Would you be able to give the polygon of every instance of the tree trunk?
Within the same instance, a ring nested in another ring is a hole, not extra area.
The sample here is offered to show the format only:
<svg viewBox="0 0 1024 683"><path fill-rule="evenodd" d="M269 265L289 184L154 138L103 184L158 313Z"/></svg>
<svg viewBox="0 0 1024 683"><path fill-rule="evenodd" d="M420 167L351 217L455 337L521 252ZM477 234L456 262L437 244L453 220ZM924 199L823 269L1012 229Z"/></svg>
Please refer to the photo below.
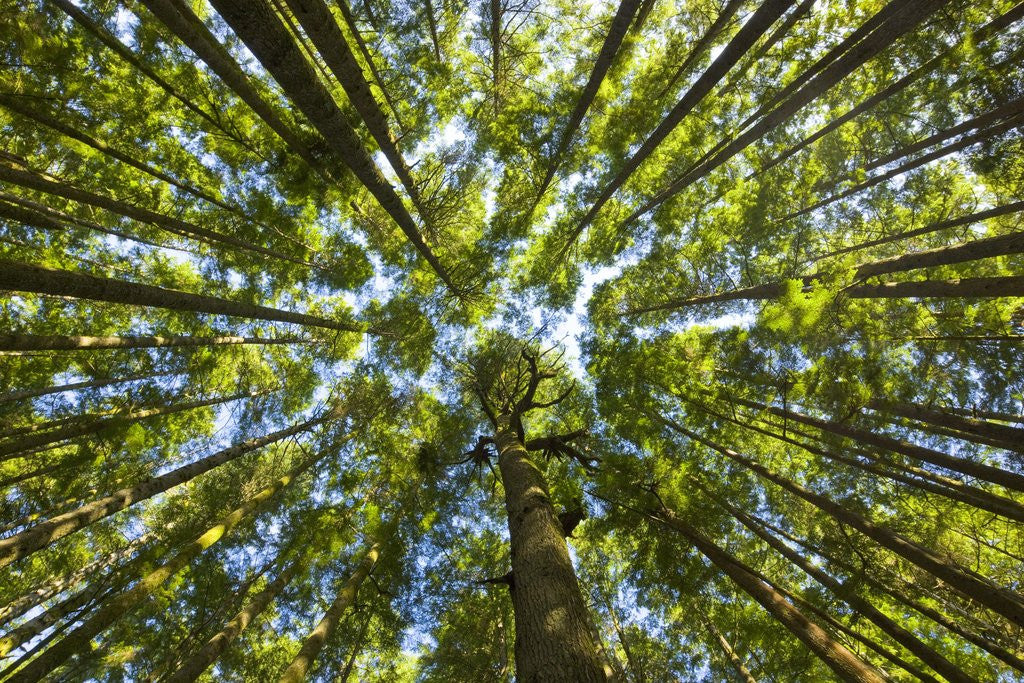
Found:
<svg viewBox="0 0 1024 683"><path fill-rule="evenodd" d="M201 676L258 615L262 613L291 580L299 569L299 561L293 561L265 588L257 594L216 634L186 660L180 666L173 674L163 679L163 683L191 683Z"/></svg>
<svg viewBox="0 0 1024 683"><path fill-rule="evenodd" d="M701 614L699 616L705 628L721 649L725 656L737 673L740 679L745 683L757 683L757 681L734 650L728 641L715 625L713 621L705 615Z"/></svg>
<svg viewBox="0 0 1024 683"><path fill-rule="evenodd" d="M344 667L340 673L335 683L347 683L354 667L355 662L363 646L372 615L367 614L356 640L352 647L348 658Z"/></svg>
<svg viewBox="0 0 1024 683"><path fill-rule="evenodd" d="M29 264L15 262L0 259L0 289L110 302L138 306L145 306L216 315L224 315L318 327L347 332L374 333L363 325L329 320L318 316L281 310L249 303L232 301L216 297L189 293L177 290Z"/></svg>
<svg viewBox="0 0 1024 683"><path fill-rule="evenodd" d="M945 582L966 596L987 607L1016 625L1024 625L1024 599L1013 591L993 585L972 572L956 565L932 551L858 514L775 473L732 450L694 433L672 421L663 418L672 429L722 454L809 503L838 521L852 527L889 550Z"/></svg>
<svg viewBox="0 0 1024 683"><path fill-rule="evenodd" d="M307 144L291 126L285 123L269 104L261 97L237 63L192 11L188 3L172 0L142 0L143 4L219 77L243 102L301 158L313 169L323 170L322 166L313 156Z"/></svg>
<svg viewBox="0 0 1024 683"><path fill-rule="evenodd" d="M317 461L318 457L311 457L290 472L259 492L223 518L215 525L183 547L170 558L151 571L130 589L124 591L105 601L103 605L88 616L83 623L18 672L8 679L9 683L35 683L53 671L71 656L88 648L92 639L107 629L123 615L134 610L164 583L190 564L192 560L227 534L244 519L268 501Z"/></svg>
<svg viewBox="0 0 1024 683"><path fill-rule="evenodd" d="M948 411L912 403L899 403L876 398L869 401L866 407L877 412L888 413L940 426L948 427L973 435L980 436L1006 443L1014 450L1024 453L1024 428L1009 426L954 414Z"/></svg>
<svg viewBox="0 0 1024 683"><path fill-rule="evenodd" d="M884 683L884 678L873 668L837 642L822 628L808 619L776 590L765 583L754 574L751 569L716 545L665 507L655 511L654 519L661 521L684 536L711 562L734 581L741 589L760 604L795 636L806 645L843 680L852 683Z"/></svg>
<svg viewBox="0 0 1024 683"><path fill-rule="evenodd" d="M541 681L606 681L605 673L593 639L588 614L560 525L551 502L544 477L513 430L511 415L498 416L495 442L499 455L498 459L505 495L510 537L512 572L510 587L515 617L515 655L517 680L523 683L535 683Z"/></svg>
<svg viewBox="0 0 1024 683"><path fill-rule="evenodd" d="M406 125L401 121L399 110L385 86L385 82L378 70L371 54L360 32L346 0L338 0L337 4L364 60L377 86L393 114L398 127L403 130L407 129Z"/></svg>
<svg viewBox="0 0 1024 683"><path fill-rule="evenodd" d="M11 401L17 401L35 398L42 396L79 390L100 388L111 385L150 379L176 373L147 373L120 378L84 380L79 382L44 387L33 389L26 389L9 392L5 394L0 394L0 403Z"/></svg>
<svg viewBox="0 0 1024 683"><path fill-rule="evenodd" d="M78 437L97 434L108 428L124 425L144 419L186 411L266 394L267 391L239 393L227 396L134 411L126 414L97 419L83 424L71 425L44 433L29 435L0 444L0 462L12 459L25 450Z"/></svg>
<svg viewBox="0 0 1024 683"><path fill-rule="evenodd" d="M926 462L1014 490L1024 492L1024 475L1019 474L954 456L866 430L831 421L809 416L790 410L770 406L754 401L735 396L730 399L739 404L775 415L784 419L792 420L862 443L900 454L913 459Z"/></svg>
<svg viewBox="0 0 1024 683"><path fill-rule="evenodd" d="M865 616L883 632L902 645L950 682L963 683L975 683L972 678L922 641L915 635L895 622L854 591L849 590L833 577L810 563L803 557L780 541L754 522L750 517L720 497L710 492L707 488L700 486L703 491L717 502L752 532L812 578L855 610Z"/></svg>
<svg viewBox="0 0 1024 683"><path fill-rule="evenodd" d="M103 337L79 336L12 334L0 334L0 352L113 349L117 348L130 349L176 347L191 347L248 344L253 345L304 344L312 343L311 340L294 337L264 338L231 336L201 337L179 336L111 336Z"/></svg>
<svg viewBox="0 0 1024 683"><path fill-rule="evenodd" d="M792 5L794 0L765 0L757 9L698 79L688 90L641 146L623 165L614 178L606 185L587 213L573 230L567 244L571 245L593 220L602 207L664 140L752 46L785 11Z"/></svg>
<svg viewBox="0 0 1024 683"><path fill-rule="evenodd" d="M979 298L1024 297L1024 276L998 276L994 277L962 278L946 280L932 280L897 282L887 282L875 285L854 285L846 288L842 291L851 298L859 299L892 298Z"/></svg>
<svg viewBox="0 0 1024 683"><path fill-rule="evenodd" d="M61 538L128 507L175 487L217 467L253 451L308 430L331 419L332 414L291 426L262 437L250 439L156 477L147 479L133 486L125 488L73 510L39 523L17 534L0 540L0 568L44 548Z"/></svg>
<svg viewBox="0 0 1024 683"><path fill-rule="evenodd" d="M461 292L421 235L419 229L400 198L383 176L330 94L310 67L284 26L263 0L212 0L213 6L300 110L323 136L336 157L346 165L388 213L450 291L457 294Z"/></svg>
<svg viewBox="0 0 1024 683"><path fill-rule="evenodd" d="M353 574L340 590L327 612L303 643L298 653L279 679L279 683L300 683L305 680L317 656L347 609L354 604L357 593L364 579L369 575L378 559L381 551L381 543L374 543L367 552Z"/></svg>
<svg viewBox="0 0 1024 683"><path fill-rule="evenodd" d="M673 73L666 84L655 98L659 99L669 93L681 77L710 46L716 37L723 32L743 4L742 0L727 0L712 24L690 48L689 52L681 64ZM757 40L750 41L750 47Z"/></svg>

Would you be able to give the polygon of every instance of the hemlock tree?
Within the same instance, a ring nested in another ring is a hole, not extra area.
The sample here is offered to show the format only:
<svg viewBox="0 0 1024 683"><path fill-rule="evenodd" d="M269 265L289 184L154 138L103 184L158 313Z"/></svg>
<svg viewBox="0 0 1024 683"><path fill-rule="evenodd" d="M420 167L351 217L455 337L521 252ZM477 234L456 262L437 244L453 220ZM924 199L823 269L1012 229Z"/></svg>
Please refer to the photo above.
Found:
<svg viewBox="0 0 1024 683"><path fill-rule="evenodd" d="M1024 676L1024 136L1024 4L1012 0L770 1L338 0L0 0L0 667L0 680L289 681L1012 681Z"/></svg>

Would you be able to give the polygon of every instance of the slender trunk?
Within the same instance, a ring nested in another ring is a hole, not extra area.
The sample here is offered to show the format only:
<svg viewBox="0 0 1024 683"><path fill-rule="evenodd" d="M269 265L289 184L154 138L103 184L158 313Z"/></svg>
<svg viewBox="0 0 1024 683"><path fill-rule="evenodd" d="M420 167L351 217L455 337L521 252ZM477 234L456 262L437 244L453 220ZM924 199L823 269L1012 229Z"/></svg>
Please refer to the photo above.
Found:
<svg viewBox="0 0 1024 683"><path fill-rule="evenodd" d="M1024 428L1009 426L965 416L956 415L950 411L912 403L899 403L876 398L869 401L867 407L872 410L896 415L940 426L944 426L974 435L1004 442L1019 452L1024 452Z"/></svg>
<svg viewBox="0 0 1024 683"><path fill-rule="evenodd" d="M854 285L846 288L842 291L848 296L855 299L898 298L979 298L1024 297L1024 276L997 276L993 277L963 278L945 280L932 280L897 282L886 282L875 285Z"/></svg>
<svg viewBox="0 0 1024 683"><path fill-rule="evenodd" d="M102 337L80 336L12 334L0 334L0 352L12 352L54 350L88 350L120 348L125 349L214 346L225 345L256 345L309 344L311 340L295 337L266 338L230 336L202 337L178 336L114 336Z"/></svg>
<svg viewBox="0 0 1024 683"><path fill-rule="evenodd" d="M775 473L732 450L694 433L666 418L661 418L674 430L722 454L812 505L842 523L849 525L889 550L945 582L966 596L987 607L1016 625L1024 625L1024 599L1013 591L993 585L972 572L950 562L936 553L858 514Z"/></svg>
<svg viewBox="0 0 1024 683"><path fill-rule="evenodd" d="M512 417L506 414L498 417L495 438L509 524L512 572L510 587L515 617L515 656L517 680L524 682L546 680L587 681L606 681L604 670L593 638L589 617L569 555L562 529L554 510L542 472L534 463L512 427Z"/></svg>
<svg viewBox="0 0 1024 683"><path fill-rule="evenodd" d="M996 207L956 218L943 220L920 228L899 232L885 237L867 241L826 253L818 260L861 250L872 247L903 240L939 231L968 225L995 217L1017 213L1024 211L1024 200Z"/></svg>
<svg viewBox="0 0 1024 683"><path fill-rule="evenodd" d="M259 492L223 518L215 525L176 552L172 557L155 568L131 588L105 601L101 607L91 613L83 623L9 679L9 683L22 683L39 681L53 671L71 656L88 648L92 639L107 629L123 615L135 609L168 580L190 564L192 560L233 530L239 523L257 510L311 466L319 458L311 457L290 472Z"/></svg>
<svg viewBox="0 0 1024 683"><path fill-rule="evenodd" d="M760 604L796 637L806 645L843 680L852 683L883 683L885 679L873 668L833 639L826 631L806 617L776 590L757 577L751 569L718 546L667 508L662 507L653 513L653 518L680 533L697 548L699 552L729 577L745 592Z"/></svg>
<svg viewBox="0 0 1024 683"><path fill-rule="evenodd" d="M201 676L258 615L262 613L292 579L298 571L300 563L293 560L269 585L257 594L216 634L186 660L169 676L163 679L163 683L190 683Z"/></svg>
<svg viewBox="0 0 1024 683"><path fill-rule="evenodd" d="M384 177L324 85L312 70L285 27L264 0L212 0L212 4L273 78L325 139L334 155L346 165L388 213L450 291L460 293L447 271L426 243L415 222L400 198Z"/></svg>
<svg viewBox="0 0 1024 683"><path fill-rule="evenodd" d="M560 136L558 146L551 159L537 195L541 197L547 189L571 144L603 81L611 67L640 4L642 0L620 0L618 8L606 33L602 47L591 70L590 75Z"/></svg>
<svg viewBox="0 0 1024 683"><path fill-rule="evenodd" d="M340 82L348 97L396 174L422 218L429 224L429 216L410 168L398 149L395 136L390 129L385 115L373 95L358 62L334 17L324 0L287 0L288 5L339 83Z"/></svg>
<svg viewBox="0 0 1024 683"><path fill-rule="evenodd" d="M306 142L301 139L300 134L284 121L254 88L238 64L205 25L192 11L188 3L174 0L141 0L148 10L166 26L195 54L272 130L301 158L312 168L320 170L322 166L313 156Z"/></svg>
<svg viewBox="0 0 1024 683"><path fill-rule="evenodd" d="M940 426L926 421L909 422L897 416L888 415L883 418L888 422L898 427L907 428L927 433L1010 451L1021 452L1023 447L1019 441L1014 442L1006 441L982 435L974 434Z"/></svg>
<svg viewBox="0 0 1024 683"><path fill-rule="evenodd" d="M865 444L891 451L912 459L926 462L1014 490L1024 492L1024 475L1019 474L954 456L866 430L802 414L791 410L768 406L762 403L738 397L730 397L736 403L786 419L791 420Z"/></svg>
<svg viewBox="0 0 1024 683"><path fill-rule="evenodd" d="M775 30L767 37L761 47L747 58L739 69L735 70L726 83L715 95L721 96L732 90L752 66L760 62L763 57L785 37L789 35L790 30L804 15L808 14L817 0L805 0L797 6Z"/></svg>
<svg viewBox="0 0 1024 683"><path fill-rule="evenodd" d="M354 604L357 593L364 579L369 575L378 559L381 551L381 543L374 543L367 552L353 574L340 590L331 606L317 625L303 643L298 653L279 679L279 683L300 683L305 680L317 656L347 609Z"/></svg>
<svg viewBox="0 0 1024 683"><path fill-rule="evenodd" d="M763 2L693 85L689 89L642 145L623 165L614 178L605 186L597 199L573 231L568 241L569 247L592 221L602 207L664 140L669 135L751 47L756 40L793 4L793 0L768 0Z"/></svg>
<svg viewBox="0 0 1024 683"><path fill-rule="evenodd" d="M675 71L661 91L655 96L659 99L669 93L684 73L686 73L693 64L710 46L715 38L724 31L743 4L742 0L727 0L715 20L691 48L685 59Z"/></svg>
<svg viewBox="0 0 1024 683"><path fill-rule="evenodd" d="M255 391L208 399L134 411L126 414L97 419L83 424L71 425L44 433L29 435L0 444L0 462L14 458L22 451L83 436L95 435L107 429L121 426L152 417L162 416L262 395L268 391Z"/></svg>
<svg viewBox="0 0 1024 683"><path fill-rule="evenodd" d="M993 420L1003 422L1010 422L1024 424L1024 414L1014 414L982 409L974 407L967 408L946 406L938 409L948 414L978 419Z"/></svg>
<svg viewBox="0 0 1024 683"><path fill-rule="evenodd" d="M0 403L11 401L20 401L48 395L74 391L100 388L112 385L156 378L176 373L163 372L159 373L148 373L119 378L86 380L60 385L56 385L32 389L26 389L9 392L5 394L0 394Z"/></svg>
<svg viewBox="0 0 1024 683"><path fill-rule="evenodd" d="M222 244L277 259L313 268L318 266L309 262L266 247L259 246L233 236L204 228L189 222L72 186L66 182L8 163L0 163L0 180L82 203L155 226L176 235L189 237L203 242Z"/></svg>
<svg viewBox="0 0 1024 683"><path fill-rule="evenodd" d="M372 615L367 614L356 640L351 649L345 665L337 678L336 683L347 683L354 667L355 661L362 649L370 623Z"/></svg>
<svg viewBox="0 0 1024 683"><path fill-rule="evenodd" d="M249 303L233 301L166 288L4 260L0 260L0 289L110 302L138 306L149 306L168 309L298 324L347 332L374 333L361 324L329 320L318 316L281 310Z"/></svg>
<svg viewBox="0 0 1024 683"><path fill-rule="evenodd" d="M438 33L436 19L434 13L433 3L429 0L425 0L425 13L427 17L430 37L435 57L438 62L442 61L438 37Z"/></svg>
<svg viewBox="0 0 1024 683"><path fill-rule="evenodd" d="M642 668L637 661L634 656L625 633L618 618L613 602L603 591L599 591L602 598L608 611L618 640L623 649L625 655L629 673L626 680L631 680L635 683L643 683L647 680Z"/></svg>
<svg viewBox="0 0 1024 683"><path fill-rule="evenodd" d="M331 419L333 415L327 415L283 429L262 437L250 439L156 477L146 479L133 486L121 489L109 495L39 523L13 536L0 540L0 568L50 545L57 540L117 512L191 480L197 476L251 452L281 440L304 432Z"/></svg>
<svg viewBox="0 0 1024 683"><path fill-rule="evenodd" d="M747 130L736 137L709 158L699 163L670 183L668 187L636 210L623 224L629 224L724 164L741 151L786 121L798 111L836 85L854 70L912 30L925 19L946 4L948 0L894 0L878 14L895 9L895 15L826 67L792 95Z"/></svg>
<svg viewBox="0 0 1024 683"><path fill-rule="evenodd" d="M754 522L750 517L722 498L710 492L707 488L700 486L702 490L757 536L820 584L855 610L866 617L883 632L902 645L950 682L965 683L974 683L974 679L919 639L912 633L895 622L854 591L849 590L837 580L809 562L802 556L787 546Z"/></svg>
<svg viewBox="0 0 1024 683"><path fill-rule="evenodd" d="M746 683L757 683L757 681L746 667L729 642L719 630L711 619L701 613L699 617L705 628L718 645L726 657L737 673L740 679Z"/></svg>
<svg viewBox="0 0 1024 683"><path fill-rule="evenodd" d="M403 130L408 129L401 120L398 108L389 93L365 42L360 32L346 0L338 0L337 4L363 58L377 86L393 114L398 127Z"/></svg>

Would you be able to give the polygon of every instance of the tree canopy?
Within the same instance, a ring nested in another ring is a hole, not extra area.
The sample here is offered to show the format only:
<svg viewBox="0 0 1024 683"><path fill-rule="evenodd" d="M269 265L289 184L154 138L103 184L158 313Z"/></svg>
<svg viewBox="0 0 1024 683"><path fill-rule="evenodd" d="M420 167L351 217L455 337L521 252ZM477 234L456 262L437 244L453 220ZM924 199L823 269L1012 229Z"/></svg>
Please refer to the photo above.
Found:
<svg viewBox="0 0 1024 683"><path fill-rule="evenodd" d="M0 681L237 681L1016 681L1024 674L1024 3L1011 0L617 0L0 0Z"/></svg>

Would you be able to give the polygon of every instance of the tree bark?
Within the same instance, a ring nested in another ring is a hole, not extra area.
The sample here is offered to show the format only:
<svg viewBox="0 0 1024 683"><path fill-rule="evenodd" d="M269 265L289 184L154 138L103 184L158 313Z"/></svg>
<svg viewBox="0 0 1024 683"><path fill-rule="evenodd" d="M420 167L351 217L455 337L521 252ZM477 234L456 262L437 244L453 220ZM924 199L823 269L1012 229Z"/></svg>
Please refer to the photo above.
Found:
<svg viewBox="0 0 1024 683"><path fill-rule="evenodd" d="M887 282L875 285L854 285L841 290L848 296L855 299L916 298L979 298L1024 297L1024 276L996 276L994 277L962 278L946 280L932 280L897 282Z"/></svg>
<svg viewBox="0 0 1024 683"><path fill-rule="evenodd" d="M715 38L726 28L743 4L742 0L727 0L712 24L692 46L684 60L669 79L667 83L657 95L658 99L669 93L681 77L710 46Z"/></svg>
<svg viewBox="0 0 1024 683"><path fill-rule="evenodd" d="M517 678L521 683L536 683L540 681L606 681L605 674L593 637L585 604L562 531L550 499L544 478L515 433L510 415L498 415L495 441L504 490L510 535L512 574L510 587L515 617L515 655Z"/></svg>
<svg viewBox="0 0 1024 683"><path fill-rule="evenodd" d="M173 488L217 467L248 453L284 439L309 430L331 419L333 415L327 415L274 432L262 437L250 439L156 477L150 478L84 505L74 510L53 517L5 539L0 539L0 568L48 546L59 539L130 506Z"/></svg>
<svg viewBox="0 0 1024 683"><path fill-rule="evenodd" d="M303 643L298 653L279 679L279 683L300 683L305 680L317 656L347 609L354 604L357 593L363 581L369 575L378 559L381 551L381 543L374 543L367 552L353 574L340 590L327 612Z"/></svg>
<svg viewBox="0 0 1024 683"><path fill-rule="evenodd" d="M894 402L876 398L870 400L867 405L869 409L879 412L892 414L940 426L944 426L974 435L981 436L1015 445L1013 450L1024 453L1024 428L1009 426L965 416L957 415L949 411L913 403Z"/></svg>
<svg viewBox="0 0 1024 683"><path fill-rule="evenodd" d="M751 569L726 552L668 509L662 506L653 517L680 533L696 547L698 551L729 577L745 592L760 604L789 631L806 645L843 680L852 683L883 683L885 679L873 668L837 642L822 628L808 619L777 591L758 578Z"/></svg>
<svg viewBox="0 0 1024 683"><path fill-rule="evenodd" d="M233 301L166 288L4 260L0 259L0 289L110 302L138 306L145 306L216 315L224 315L318 327L346 332L374 333L363 325L330 320L318 316L281 310L254 304Z"/></svg>
<svg viewBox="0 0 1024 683"><path fill-rule="evenodd" d="M186 660L171 675L164 679L164 683L191 683L200 677L206 669L216 661L219 657L258 615L262 613L292 579L299 569L299 561L292 561L269 585L253 597L224 627Z"/></svg>
<svg viewBox="0 0 1024 683"><path fill-rule="evenodd" d="M310 340L296 337L265 338L230 336L201 337L183 336L108 336L104 337L52 335L0 334L0 352L46 351L65 350L130 349L176 347L190 347L232 345L260 345L303 344L314 343Z"/></svg>
<svg viewBox="0 0 1024 683"><path fill-rule="evenodd" d="M290 472L256 494L223 518L215 525L183 547L170 558L151 571L131 588L107 599L101 607L90 614L82 624L69 633L25 667L8 679L9 683L34 683L42 679L73 655L86 649L93 638L107 629L124 614L131 612L163 584L187 566L196 557L230 532L243 520L267 502L317 461L318 457L310 457Z"/></svg>
<svg viewBox="0 0 1024 683"><path fill-rule="evenodd" d="M752 675L730 644L711 619L705 615L701 614L699 616L705 628L718 645L727 659L735 670L740 679L745 683L757 683L757 681Z"/></svg>
<svg viewBox="0 0 1024 683"><path fill-rule="evenodd" d="M11 401L17 401L35 398L48 395L84 389L93 389L118 384L149 379L175 373L147 373L120 378L86 380L60 385L56 385L32 389L26 389L9 392L5 394L0 394L0 403Z"/></svg>
<svg viewBox="0 0 1024 683"><path fill-rule="evenodd" d="M269 393L265 391L255 391L208 399L134 411L126 414L96 419L82 424L71 425L43 433L28 435L0 444L0 462L17 457L22 451L78 437L97 434L108 428L129 424L143 419L172 414L256 396Z"/></svg>

